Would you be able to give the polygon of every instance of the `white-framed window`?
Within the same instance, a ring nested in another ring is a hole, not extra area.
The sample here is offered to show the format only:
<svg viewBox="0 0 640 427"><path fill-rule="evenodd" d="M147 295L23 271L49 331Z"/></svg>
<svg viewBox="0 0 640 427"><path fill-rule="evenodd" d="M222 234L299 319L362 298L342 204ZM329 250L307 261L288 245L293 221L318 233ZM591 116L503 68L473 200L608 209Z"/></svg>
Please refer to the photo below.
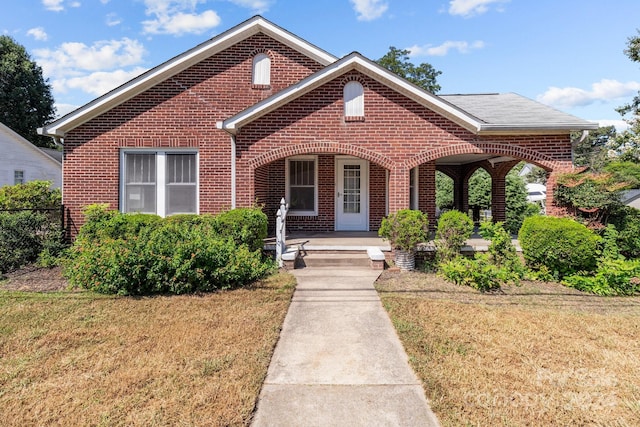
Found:
<svg viewBox="0 0 640 427"><path fill-rule="evenodd" d="M22 170L15 170L14 173L14 184L16 185L25 183L24 171Z"/></svg>
<svg viewBox="0 0 640 427"><path fill-rule="evenodd" d="M351 81L346 83L343 89L344 105L344 113L345 117L364 117L364 89L361 83L355 81Z"/></svg>
<svg viewBox="0 0 640 427"><path fill-rule="evenodd" d="M253 85L266 86L270 86L271 63L271 59L267 54L263 53L259 53L253 57L252 83Z"/></svg>
<svg viewBox="0 0 640 427"><path fill-rule="evenodd" d="M286 200L288 201L291 215L314 216L318 214L318 179L317 156L300 156L288 158L286 162Z"/></svg>
<svg viewBox="0 0 640 427"><path fill-rule="evenodd" d="M419 168L418 166L410 170L410 209L419 210L418 195L419 183L418 185L419 179Z"/></svg>
<svg viewBox="0 0 640 427"><path fill-rule="evenodd" d="M124 150L121 153L121 211L126 212L136 212L156 214L162 216L185 213L198 213L198 153L193 150Z"/></svg>

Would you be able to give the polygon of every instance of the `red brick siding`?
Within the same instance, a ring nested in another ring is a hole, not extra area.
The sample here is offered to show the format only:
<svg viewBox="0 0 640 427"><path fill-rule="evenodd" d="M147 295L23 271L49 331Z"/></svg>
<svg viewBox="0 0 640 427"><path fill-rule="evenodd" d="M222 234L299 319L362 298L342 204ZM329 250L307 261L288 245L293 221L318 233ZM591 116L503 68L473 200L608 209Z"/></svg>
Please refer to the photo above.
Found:
<svg viewBox="0 0 640 427"><path fill-rule="evenodd" d="M119 149L125 147L193 147L199 149L200 185L200 212L216 212L231 207L230 184L230 135L216 128L216 123L281 90L322 68L319 64L296 51L262 34L258 34L233 46L170 78L154 87L71 131L65 138L64 201L69 211L73 235L82 223L81 208L92 203L108 203L114 208L119 207ZM271 89L251 89L252 57L259 51L267 51L271 58Z"/></svg>
<svg viewBox="0 0 640 427"><path fill-rule="evenodd" d="M370 163L369 168L369 226L370 230L377 230L380 226L381 221L386 215L386 170L382 167L373 163Z"/></svg>
<svg viewBox="0 0 640 427"><path fill-rule="evenodd" d="M238 135L239 173L250 176L254 168L277 159L298 154L321 153L354 155L371 161L389 170L389 208L391 212L409 206L409 170L415 166L431 162L443 156L472 153L505 155L529 161L549 169L570 166L570 141L568 135L488 136L476 136L447 119L360 73L353 71L326 84L245 126ZM365 86L365 120L361 122L345 122L343 115L342 86L350 78L357 78ZM248 203L253 192L239 188L238 203ZM427 211L435 212L435 206L428 206Z"/></svg>

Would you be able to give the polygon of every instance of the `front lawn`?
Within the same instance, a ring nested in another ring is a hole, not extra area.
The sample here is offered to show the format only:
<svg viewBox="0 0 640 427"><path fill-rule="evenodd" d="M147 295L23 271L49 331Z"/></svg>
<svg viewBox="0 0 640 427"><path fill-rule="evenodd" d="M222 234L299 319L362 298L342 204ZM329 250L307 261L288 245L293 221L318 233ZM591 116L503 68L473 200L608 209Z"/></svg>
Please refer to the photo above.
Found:
<svg viewBox="0 0 640 427"><path fill-rule="evenodd" d="M49 425L242 425L249 423L294 287L295 279L286 273L276 275L258 283L254 287L200 295L143 297L139 298L106 296L88 292L35 293L0 290L0 418L4 426Z"/></svg>
<svg viewBox="0 0 640 427"><path fill-rule="evenodd" d="M504 287L501 293L483 294L470 288L449 284L434 275L419 273L396 274L384 272L376 285L383 302L400 336L415 371L421 379L434 411L444 426L475 425L509 426L532 425L636 425L640 415L640 297L600 297L555 284L526 282L520 287Z"/></svg>

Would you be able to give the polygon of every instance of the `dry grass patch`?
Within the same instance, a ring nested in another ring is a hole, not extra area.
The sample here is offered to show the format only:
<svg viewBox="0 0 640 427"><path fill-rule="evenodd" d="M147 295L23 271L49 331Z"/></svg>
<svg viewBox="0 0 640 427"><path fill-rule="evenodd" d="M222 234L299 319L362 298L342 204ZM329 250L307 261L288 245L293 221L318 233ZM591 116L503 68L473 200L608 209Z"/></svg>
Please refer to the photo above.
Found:
<svg viewBox="0 0 640 427"><path fill-rule="evenodd" d="M289 304L296 279L284 272L258 283L252 288L193 296L176 296L140 298L110 297L87 292L33 293L0 291L0 417L5 426L44 425L243 425L249 421Z"/></svg>
<svg viewBox="0 0 640 427"><path fill-rule="evenodd" d="M409 355L411 364L422 381L433 409L444 426L472 425L601 425L634 426L640 418L640 297L608 298L586 294L555 284L525 283L522 287L506 287L503 293L486 295L467 288L448 284L436 276L418 273L404 274L383 273L377 284L377 288Z"/></svg>

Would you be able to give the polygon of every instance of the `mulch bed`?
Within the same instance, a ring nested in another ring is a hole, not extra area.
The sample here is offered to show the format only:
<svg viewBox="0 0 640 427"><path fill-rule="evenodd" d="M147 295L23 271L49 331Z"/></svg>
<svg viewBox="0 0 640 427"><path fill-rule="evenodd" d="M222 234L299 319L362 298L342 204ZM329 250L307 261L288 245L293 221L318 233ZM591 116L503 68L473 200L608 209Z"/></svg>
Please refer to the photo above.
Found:
<svg viewBox="0 0 640 427"><path fill-rule="evenodd" d="M60 267L48 268L43 268L33 265L22 268L19 270L4 274L0 279L0 289L5 290L36 292L52 292L64 290L68 288L68 284L67 280L63 278Z"/></svg>

